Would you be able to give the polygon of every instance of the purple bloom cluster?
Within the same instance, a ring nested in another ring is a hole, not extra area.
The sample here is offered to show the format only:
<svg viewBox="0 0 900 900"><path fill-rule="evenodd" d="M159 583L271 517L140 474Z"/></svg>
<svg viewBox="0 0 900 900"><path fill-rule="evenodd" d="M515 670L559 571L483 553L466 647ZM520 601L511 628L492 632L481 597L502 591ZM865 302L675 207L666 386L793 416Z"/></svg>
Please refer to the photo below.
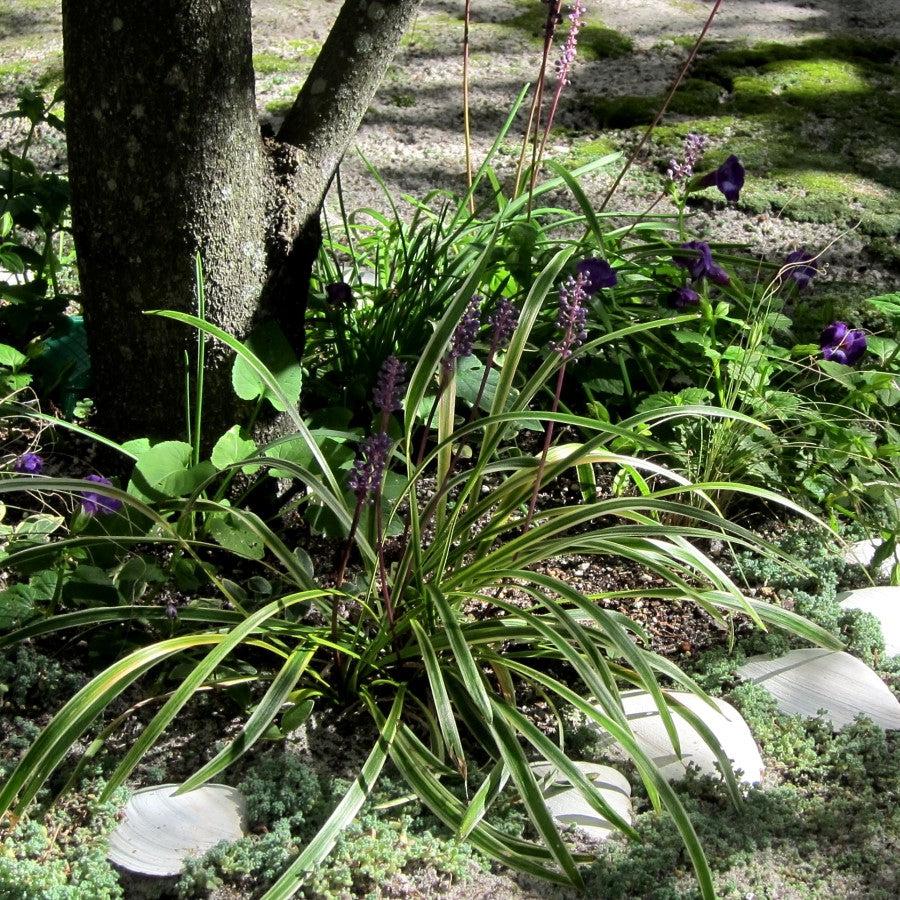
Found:
<svg viewBox="0 0 900 900"><path fill-rule="evenodd" d="M456 360L470 356L473 351L474 343L481 325L481 313L480 309L482 298L475 294L471 299L454 332L451 339L450 347L443 361L443 365L446 371L451 370Z"/></svg>
<svg viewBox="0 0 900 900"><path fill-rule="evenodd" d="M732 154L714 171L702 177L699 182L698 187L716 186L729 202L736 202L739 198L740 193L745 181L745 170L738 157Z"/></svg>
<svg viewBox="0 0 900 900"><path fill-rule="evenodd" d="M803 250L795 250L786 257L785 264L791 266L787 274L789 278L793 279L801 290L807 288L819 270L813 256Z"/></svg>
<svg viewBox="0 0 900 900"><path fill-rule="evenodd" d="M699 305L700 294L688 285L675 289L669 296L669 303L676 309L684 309Z"/></svg>
<svg viewBox="0 0 900 900"><path fill-rule="evenodd" d="M401 409L401 403L404 389L405 365L396 356L392 355L385 359L379 372L373 394L374 406L384 415L388 415L392 412Z"/></svg>
<svg viewBox="0 0 900 900"><path fill-rule="evenodd" d="M350 304L353 297L350 285L342 281L327 284L325 290L328 301L334 305L341 305Z"/></svg>
<svg viewBox="0 0 900 900"><path fill-rule="evenodd" d="M820 345L824 359L846 365L852 365L860 358L867 348L867 341L865 333L859 329L850 329L846 323L838 321L826 327L820 337Z"/></svg>
<svg viewBox="0 0 900 900"><path fill-rule="evenodd" d="M550 348L566 359L570 358L574 350L582 344L587 336L586 324L587 312L584 302L589 296L587 291L588 277L585 273L579 272L575 278L569 277L559 290L559 309L556 323L562 334L561 340L550 343Z"/></svg>
<svg viewBox="0 0 900 900"><path fill-rule="evenodd" d="M578 263L576 270L577 274L585 277L584 290L588 296L593 296L598 290L615 286L617 282L617 275L614 269L605 260L593 257L585 259Z"/></svg>
<svg viewBox="0 0 900 900"><path fill-rule="evenodd" d="M498 302L494 310L490 315L488 320L491 327L491 345L495 350L506 345L517 326L520 313L519 309L507 298L503 297Z"/></svg>
<svg viewBox="0 0 900 900"><path fill-rule="evenodd" d="M569 29L567 37L559 58L556 62L556 74L563 84L570 84L569 73L577 55L577 38L583 24L583 19L586 12L586 5L580 0L576 0L572 7L568 16L569 22Z"/></svg>
<svg viewBox="0 0 900 900"><path fill-rule="evenodd" d="M680 245L680 249L693 251L690 255L684 254L675 254L673 258L676 265L688 270L692 279L696 281L706 278L720 285L727 285L730 281L728 274L713 261L711 249L707 243L702 241L691 241Z"/></svg>
<svg viewBox="0 0 900 900"><path fill-rule="evenodd" d="M391 442L389 437L384 431L365 438L360 448L360 453L354 461L348 480L349 487L356 495L359 501L364 500L368 495L377 491L381 485L386 466Z"/></svg>
<svg viewBox="0 0 900 900"><path fill-rule="evenodd" d="M695 167L708 143L708 139L704 136L692 132L687 135L683 141L682 162L672 159L670 160L667 175L670 180L683 182L692 177Z"/></svg>
<svg viewBox="0 0 900 900"><path fill-rule="evenodd" d="M117 512L123 506L122 501L105 495L97 491L87 490L82 493L82 499L81 503L83 512L90 517L98 514L108 514ZM113 482L101 475L92 474L86 476L85 480L94 484L111 487Z"/></svg>
<svg viewBox="0 0 900 900"><path fill-rule="evenodd" d="M13 471L23 474L36 475L42 471L44 464L44 460L39 454L32 452L26 452L18 457L13 464Z"/></svg>

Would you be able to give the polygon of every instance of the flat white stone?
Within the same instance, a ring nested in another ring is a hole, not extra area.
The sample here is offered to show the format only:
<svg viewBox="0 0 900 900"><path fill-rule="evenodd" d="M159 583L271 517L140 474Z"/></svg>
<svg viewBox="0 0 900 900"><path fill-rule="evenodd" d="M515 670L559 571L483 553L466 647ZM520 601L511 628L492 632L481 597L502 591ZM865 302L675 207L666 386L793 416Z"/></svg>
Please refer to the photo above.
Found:
<svg viewBox="0 0 900 900"><path fill-rule="evenodd" d="M740 676L764 687L773 695L781 712L813 717L821 709L825 711L836 730L851 723L860 712L885 729L900 729L900 703L876 673L858 659L844 652L831 651L820 648L806 648L792 651L776 659L765 656L753 657L737 670Z"/></svg>
<svg viewBox="0 0 900 900"><path fill-rule="evenodd" d="M695 764L703 774L715 775L719 773L716 757L704 740L673 708L673 718L681 749L681 758L677 755L651 695L643 691L629 691L622 694L623 709L639 745L651 758L669 782L684 778L689 764ZM748 785L762 782L764 766L759 750L744 719L733 706L722 700L714 698L718 713L696 695L685 692L669 692L670 696L676 699L702 719L716 737L730 760L740 782Z"/></svg>
<svg viewBox="0 0 900 900"><path fill-rule="evenodd" d="M860 610L871 614L879 620L884 638L887 656L894 656L900 654L900 587L887 586L885 587L873 587L853 590L839 594L838 599L842 608L846 610Z"/></svg>
<svg viewBox="0 0 900 900"><path fill-rule="evenodd" d="M126 804L122 820L110 836L107 858L113 863L132 872L161 877L179 875L188 856L200 856L220 842L237 840L245 835L245 805L240 791L226 785L206 784L186 794L174 796L179 784L166 784L137 790Z"/></svg>
<svg viewBox="0 0 900 900"><path fill-rule="evenodd" d="M843 553L843 557L846 562L869 568L871 564L877 549L882 545L880 540L868 539L852 543ZM900 549L895 548L894 554L883 561L878 570L878 574L885 578L889 578L895 564L900 564Z"/></svg>
<svg viewBox="0 0 900 900"><path fill-rule="evenodd" d="M586 836L597 841L601 841L619 833L617 829L588 803L566 777L555 767L547 763L537 763L532 768L539 781L546 804L554 819L562 826L573 825ZM590 762L573 762L594 785L609 804L622 818L631 824L633 817L630 797L631 789L627 779L618 771L610 767Z"/></svg>

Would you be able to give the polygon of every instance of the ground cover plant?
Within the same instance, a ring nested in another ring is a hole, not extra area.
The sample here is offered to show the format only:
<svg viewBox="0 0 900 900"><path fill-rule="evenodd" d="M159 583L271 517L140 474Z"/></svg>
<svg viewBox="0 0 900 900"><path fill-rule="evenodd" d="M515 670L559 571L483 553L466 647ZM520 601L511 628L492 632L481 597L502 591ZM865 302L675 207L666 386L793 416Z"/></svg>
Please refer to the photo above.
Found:
<svg viewBox="0 0 900 900"><path fill-rule="evenodd" d="M894 669L871 617L843 614L803 543L769 542L752 528L764 517L801 518L819 535L852 529L884 538L875 566L890 554L897 537L897 295L873 295L860 319L803 320L821 275L819 247L787 247L773 260L694 234L689 213L699 194L734 205L755 181L745 155L704 156L704 136L690 131L668 165L662 189L675 214L627 213L588 200L582 184L598 172L618 173L609 195L635 159L612 151L573 169L547 157L548 141L582 32L584 9L550 2L542 13L544 50L536 92L522 93L462 197L440 192L401 202L384 186L389 214L370 207L348 213L337 182L339 218L325 218L303 341L269 318L242 340L210 321L203 246L191 260L193 292L147 318L174 324L188 340L183 393L165 400L176 438L116 440L82 422L88 405L53 405L52 387L28 381L28 358L46 342L46 326L31 321L4 357L0 604L0 695L7 710L51 706L38 723L17 715L1 756L2 878L31 892L116 896L121 889L101 852L125 784L164 777L154 761L199 708L235 714L213 743L173 766L184 792L216 778L239 778L259 833L190 863L176 890L201 897L224 886L267 897L371 892L387 878L424 869L432 879L465 879L497 864L566 889L613 896L725 894L760 884L759 857L785 867L816 832L795 808L837 839L833 819L871 801L887 816L896 793L893 740L861 722L834 738L824 725L778 717L764 692L734 683L734 669L747 653L809 643L852 650L891 679ZM676 748L675 717L691 723L716 753L723 778L671 786L633 735L620 695L632 686L648 691ZM673 689L732 697L785 780L778 793L743 792L705 720L672 696ZM31 224L5 215L7 250L46 268L18 272L28 291L50 272L40 296L21 298L30 313L48 292L59 305L65 204ZM539 762L549 763L630 841L593 855L555 822L543 798ZM645 599L699 610L721 629L723 645L699 660L661 656L638 610ZM353 721L356 768L337 777L265 747L329 719ZM615 810L573 761L603 756L587 736L610 734L627 758L639 815L634 825ZM873 821L814 887L890 890L886 879L859 866L856 848L869 839L878 855L891 830ZM585 591L553 568L569 556L628 565L634 580ZM494 166L520 110L528 118L515 177L505 184ZM72 671L41 654L56 646L79 649ZM239 402L231 403L205 374L212 358ZM19 156L5 154L9 199L28 143ZM46 121L53 107L36 97L28 111ZM747 821L762 822L751 839L737 833ZM550 48L564 45L553 82Z"/></svg>

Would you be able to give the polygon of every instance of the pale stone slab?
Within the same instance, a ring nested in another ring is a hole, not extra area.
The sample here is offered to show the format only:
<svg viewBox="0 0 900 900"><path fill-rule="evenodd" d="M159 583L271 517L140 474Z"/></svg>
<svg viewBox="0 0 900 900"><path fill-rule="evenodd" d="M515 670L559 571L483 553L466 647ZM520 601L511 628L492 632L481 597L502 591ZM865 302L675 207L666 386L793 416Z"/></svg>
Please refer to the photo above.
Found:
<svg viewBox="0 0 900 900"><path fill-rule="evenodd" d="M174 796L179 784L167 784L137 790L126 804L122 820L110 836L107 858L113 863L135 873L161 877L179 875L188 856L200 856L220 842L237 840L245 835L245 807L243 798L239 791L226 785L208 784L182 795Z"/></svg>
<svg viewBox="0 0 900 900"><path fill-rule="evenodd" d="M553 817L560 826L573 825L587 837L601 842L620 832L588 803L566 777L555 767L547 763L537 763L532 768L539 781L546 804ZM610 767L590 762L573 762L595 786L607 802L622 818L631 823L633 818L630 796L631 790L627 779L618 771Z"/></svg>
<svg viewBox="0 0 900 900"><path fill-rule="evenodd" d="M854 542L843 552L843 557L846 562L856 564L869 569L877 549L881 546L881 541L870 539ZM894 565L900 564L900 549L895 548L894 553L881 563L877 573L884 578L889 578Z"/></svg>
<svg viewBox="0 0 900 900"><path fill-rule="evenodd" d="M887 656L894 656L900 654L900 587L888 586L884 587L873 587L848 591L838 595L840 606L846 610L860 610L871 614L879 620L884 638Z"/></svg>
<svg viewBox="0 0 900 900"><path fill-rule="evenodd" d="M681 747L681 757L677 756L651 694L641 691L629 691L622 695L623 709L636 739L641 747L651 758L668 781L677 781L684 777L690 764L696 765L702 773L714 775L719 773L716 757L700 735L673 709L673 719ZM669 696L680 702L702 719L716 737L730 760L740 782L748 785L762 782L764 766L759 750L745 721L733 706L722 700L714 698L718 713L698 697L688 692L669 692Z"/></svg>
<svg viewBox="0 0 900 900"><path fill-rule="evenodd" d="M781 712L812 717L823 709L836 729L851 723L858 714L863 714L885 729L900 729L900 703L876 673L861 661L847 653L815 648L792 650L776 659L764 656L750 658L737 672L741 677L763 686L773 695Z"/></svg>

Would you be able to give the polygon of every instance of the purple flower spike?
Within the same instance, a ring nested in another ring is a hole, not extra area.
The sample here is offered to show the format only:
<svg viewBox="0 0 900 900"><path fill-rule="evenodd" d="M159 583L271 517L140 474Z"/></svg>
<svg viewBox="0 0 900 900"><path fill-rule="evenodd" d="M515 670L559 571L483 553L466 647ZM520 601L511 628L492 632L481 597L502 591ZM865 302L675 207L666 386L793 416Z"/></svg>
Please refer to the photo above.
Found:
<svg viewBox="0 0 900 900"><path fill-rule="evenodd" d="M329 302L334 305L349 305L352 301L353 297L350 285L342 281L327 284L325 290Z"/></svg>
<svg viewBox="0 0 900 900"><path fill-rule="evenodd" d="M385 359L379 372L373 394L374 405L382 414L387 415L402 408L401 403L404 387L405 366L396 356L392 355Z"/></svg>
<svg viewBox="0 0 900 900"><path fill-rule="evenodd" d="M481 314L480 309L482 298L475 294L471 299L452 336L449 350L443 361L444 368L448 371L452 369L456 360L472 355L475 340L481 325Z"/></svg>
<svg viewBox="0 0 900 900"><path fill-rule="evenodd" d="M518 323L520 311L509 299L504 297L499 300L494 310L489 317L489 323L491 327L491 345L495 350L506 345L511 337Z"/></svg>
<svg viewBox="0 0 900 900"><path fill-rule="evenodd" d="M699 183L700 187L716 186L729 202L736 202L739 198L740 193L745 181L745 170L738 157L732 154L713 172L703 177Z"/></svg>
<svg viewBox="0 0 900 900"><path fill-rule="evenodd" d="M563 84L570 84L569 74L577 55L577 41L578 35L583 25L583 19L586 12L586 5L580 0L575 1L568 16L569 22L569 31L559 59L556 62L556 74Z"/></svg>
<svg viewBox="0 0 900 900"><path fill-rule="evenodd" d="M787 274L789 278L793 279L800 290L807 288L818 273L819 269L812 255L802 250L795 250L786 257L785 264L792 266Z"/></svg>
<svg viewBox="0 0 900 900"><path fill-rule="evenodd" d="M576 272L585 277L584 288L588 296L593 296L598 290L615 286L617 282L617 275L614 269L605 260L598 258L588 258L578 263Z"/></svg>
<svg viewBox="0 0 900 900"><path fill-rule="evenodd" d="M82 492L82 510L88 516L93 516L99 514L112 514L122 508L122 501L97 492L89 490ZM111 487L113 483L108 479L100 475L92 474L87 476L84 480L96 484Z"/></svg>
<svg viewBox="0 0 900 900"><path fill-rule="evenodd" d="M694 169L701 156L708 142L707 137L694 133L689 133L683 140L683 160L680 162L674 159L670 159L667 175L670 180L682 182L692 177Z"/></svg>
<svg viewBox="0 0 900 900"><path fill-rule="evenodd" d="M697 281L704 277L720 285L727 285L730 281L728 274L713 261L711 249L707 243L702 241L691 241L680 245L680 249L693 251L692 255L682 254L675 254L673 258L676 265L687 269L691 276L692 280Z"/></svg>
<svg viewBox="0 0 900 900"><path fill-rule="evenodd" d="M860 358L867 348L867 339L865 333L859 329L850 329L846 323L838 321L833 323L825 328L820 337L820 345L824 359L844 365L852 365Z"/></svg>
<svg viewBox="0 0 900 900"><path fill-rule="evenodd" d="M559 290L559 309L556 323L562 334L561 340L551 343L550 348L566 359L570 358L575 350L583 343L587 336L586 324L587 312L583 302L589 297L586 288L588 276L580 271L576 278L569 277Z"/></svg>
<svg viewBox="0 0 900 900"><path fill-rule="evenodd" d="M23 474L36 475L42 471L44 464L44 460L39 454L32 452L26 452L17 458L13 464L13 471Z"/></svg>
<svg viewBox="0 0 900 900"><path fill-rule="evenodd" d="M384 431L365 439L361 445L359 454L354 461L348 480L349 487L356 495L361 503L368 495L377 491L381 485L386 465L391 442L389 437Z"/></svg>
<svg viewBox="0 0 900 900"><path fill-rule="evenodd" d="M688 286L683 286L672 292L669 296L669 303L676 309L684 309L698 305L700 300L700 294Z"/></svg>

